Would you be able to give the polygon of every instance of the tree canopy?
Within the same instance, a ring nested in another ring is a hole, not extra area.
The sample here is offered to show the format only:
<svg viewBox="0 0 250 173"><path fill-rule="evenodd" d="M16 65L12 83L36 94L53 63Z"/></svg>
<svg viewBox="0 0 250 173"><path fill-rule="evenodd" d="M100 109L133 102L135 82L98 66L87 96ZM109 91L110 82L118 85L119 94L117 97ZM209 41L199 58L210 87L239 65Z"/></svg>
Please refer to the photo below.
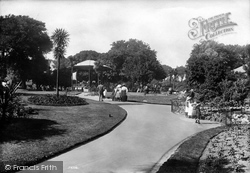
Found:
<svg viewBox="0 0 250 173"><path fill-rule="evenodd" d="M105 54L101 54L97 64L103 65L107 65L114 70L108 74L110 80L117 81L121 80L125 81L126 80L130 80L133 82L143 83L145 84L149 82L154 79L160 80L165 78L166 76L165 72L160 63L156 57L156 51L151 49L149 45L139 40L134 39L130 39L129 41L120 40L111 44L111 49Z"/></svg>
<svg viewBox="0 0 250 173"><path fill-rule="evenodd" d="M215 97L221 95L223 91L220 86L220 83L228 79L232 75L232 70L244 64L244 60L247 56L244 46L234 45L228 45L220 44L214 41L205 41L199 44L195 44L190 57L187 62L186 69L187 67L187 81L190 87L194 88L201 91L205 95L209 95L209 97Z"/></svg>
<svg viewBox="0 0 250 173"><path fill-rule="evenodd" d="M47 68L47 62L44 56L44 54L48 53L52 48L52 43L46 31L45 23L33 19L27 16L22 16L9 15L5 16L0 16L0 52L1 50L0 59L0 63L1 77L2 79L6 77L8 69L12 69L17 74L18 74L24 85L27 79L32 79L35 81L39 81L39 76L41 76Z"/></svg>
<svg viewBox="0 0 250 173"><path fill-rule="evenodd" d="M56 29L51 37L53 41L54 49L54 55L57 60L57 78L56 83L57 97L59 97L59 78L60 60L65 57L64 56L66 52L66 47L68 46L69 40L69 34L66 30L62 29Z"/></svg>

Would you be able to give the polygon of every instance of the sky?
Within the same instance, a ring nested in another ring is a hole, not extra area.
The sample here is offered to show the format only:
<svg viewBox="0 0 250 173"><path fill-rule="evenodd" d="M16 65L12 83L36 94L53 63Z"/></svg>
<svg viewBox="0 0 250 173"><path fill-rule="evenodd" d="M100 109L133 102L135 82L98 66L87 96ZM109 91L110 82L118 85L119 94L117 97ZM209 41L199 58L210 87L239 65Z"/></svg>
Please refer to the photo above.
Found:
<svg viewBox="0 0 250 173"><path fill-rule="evenodd" d="M93 50L101 53L105 53L109 51L112 43L121 40L137 39L149 44L151 48L157 52L157 58L161 63L175 68L178 66L185 66L186 62L189 58L194 44L199 43L199 39L193 40L188 37L188 33L191 29L188 22L193 18L201 17L205 19L230 12L230 20L238 25L234 26L234 32L218 37L214 40L220 43L236 45L234 44L243 45L250 44L250 0L203 0L199 1L191 0L156 0L152 1L148 0L88 0L32 0L0 0L0 15L6 15L10 14L19 15L25 15L45 23L49 37L50 37L56 28L64 28L70 35L70 42L65 57L76 54L85 50ZM45 56L50 59L53 58L52 52Z"/></svg>

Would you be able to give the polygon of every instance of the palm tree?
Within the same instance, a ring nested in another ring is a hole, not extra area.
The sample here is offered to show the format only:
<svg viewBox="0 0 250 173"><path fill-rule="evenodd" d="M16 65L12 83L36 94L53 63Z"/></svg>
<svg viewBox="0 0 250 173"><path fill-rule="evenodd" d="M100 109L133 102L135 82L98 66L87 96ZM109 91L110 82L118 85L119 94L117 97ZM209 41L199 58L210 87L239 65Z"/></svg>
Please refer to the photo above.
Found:
<svg viewBox="0 0 250 173"><path fill-rule="evenodd" d="M56 86L56 90L57 98L59 95L59 75L60 63L60 59L63 58L66 52L66 47L68 46L69 40L69 35L67 31L63 29L56 29L51 37L53 41L54 49L54 55L57 60L57 77Z"/></svg>

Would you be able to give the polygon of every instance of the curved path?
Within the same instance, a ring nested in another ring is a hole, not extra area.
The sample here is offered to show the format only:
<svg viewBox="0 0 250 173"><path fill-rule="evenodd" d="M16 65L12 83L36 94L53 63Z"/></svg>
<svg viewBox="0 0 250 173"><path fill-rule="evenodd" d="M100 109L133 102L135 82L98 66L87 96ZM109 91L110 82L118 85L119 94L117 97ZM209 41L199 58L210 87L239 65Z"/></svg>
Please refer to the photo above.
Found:
<svg viewBox="0 0 250 173"><path fill-rule="evenodd" d="M181 115L171 113L170 106L162 105L136 103L124 102L113 102L109 100L105 100L105 102L109 102L113 104L117 104L127 111L128 115L126 120L114 130L106 135L96 140L86 144L52 159L48 161L63 161L64 167L64 173L128 173L151 172L154 166L164 154L176 144L186 138L196 133L206 129L219 126L219 124L206 121L202 121L200 125L195 123L194 120L185 118ZM82 97L97 100L97 96L89 96L79 95Z"/></svg>

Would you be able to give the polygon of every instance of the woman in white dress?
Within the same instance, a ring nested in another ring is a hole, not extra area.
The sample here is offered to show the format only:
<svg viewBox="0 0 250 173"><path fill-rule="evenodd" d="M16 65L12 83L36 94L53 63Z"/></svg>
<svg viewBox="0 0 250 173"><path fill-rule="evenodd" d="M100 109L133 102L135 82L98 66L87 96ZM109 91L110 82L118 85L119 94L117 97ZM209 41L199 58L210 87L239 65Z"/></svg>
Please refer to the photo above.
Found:
<svg viewBox="0 0 250 173"><path fill-rule="evenodd" d="M116 87L115 92L115 100L116 100L120 101L121 97L120 99L121 89L121 85L120 84Z"/></svg>
<svg viewBox="0 0 250 173"><path fill-rule="evenodd" d="M189 105L190 101L190 97L187 97L185 103L185 116L188 117Z"/></svg>
<svg viewBox="0 0 250 173"><path fill-rule="evenodd" d="M189 103L188 107L189 105L188 112L188 117L191 118L192 118L193 114L194 107L192 99L190 101L189 99Z"/></svg>

